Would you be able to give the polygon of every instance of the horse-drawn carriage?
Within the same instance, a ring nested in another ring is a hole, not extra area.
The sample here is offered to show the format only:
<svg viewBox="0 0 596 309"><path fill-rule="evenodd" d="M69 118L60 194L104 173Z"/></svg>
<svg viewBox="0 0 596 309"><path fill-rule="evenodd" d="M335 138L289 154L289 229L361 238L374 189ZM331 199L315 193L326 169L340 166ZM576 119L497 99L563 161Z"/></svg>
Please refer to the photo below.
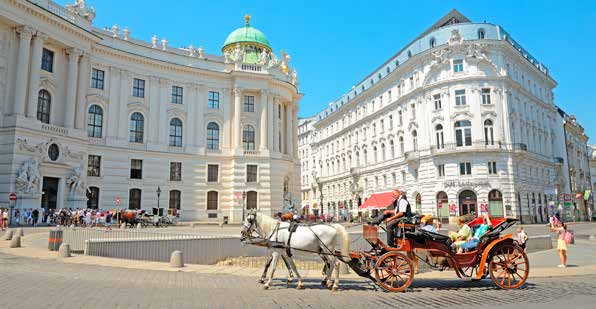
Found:
<svg viewBox="0 0 596 309"><path fill-rule="evenodd" d="M128 226L136 226L140 225L141 227L156 226L154 227L174 225L176 221L176 217L172 215L165 215L151 214L143 210L121 210L119 213L119 219L121 223L125 223L127 227Z"/></svg>
<svg viewBox="0 0 596 309"><path fill-rule="evenodd" d="M414 262L410 257L417 257L418 252L426 253L426 261L431 267L442 269L449 268L454 270L459 278L474 281L483 279L490 275L491 279L498 287L506 289L514 289L523 285L529 275L529 264L527 256L524 251L514 240L511 234L500 236L502 232L515 224L516 219L496 218L491 218L492 227L480 237L478 246L472 251L460 253L454 252L451 238L445 235L431 232L418 228L418 223L414 221L399 223L400 235L391 247L378 238L378 226L370 225L363 225L363 236L373 248L368 251L351 252L348 264L357 274L375 281L382 288L387 291L395 292L406 290L413 280L415 271ZM483 218L476 218L467 224L472 229L479 227L483 222Z"/></svg>

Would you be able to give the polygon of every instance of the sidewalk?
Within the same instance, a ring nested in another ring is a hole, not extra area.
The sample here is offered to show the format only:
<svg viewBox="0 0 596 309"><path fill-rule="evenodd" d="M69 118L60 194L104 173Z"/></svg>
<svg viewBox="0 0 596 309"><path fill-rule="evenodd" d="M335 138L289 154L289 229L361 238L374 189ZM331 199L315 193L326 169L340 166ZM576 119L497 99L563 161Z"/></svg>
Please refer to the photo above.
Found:
<svg viewBox="0 0 596 309"><path fill-rule="evenodd" d="M22 248L9 248L9 241L0 240L0 252L11 255L46 260L54 260L66 263L135 269L178 272L189 272L213 274L228 274L252 277L259 277L262 272L262 268L209 265L187 265L183 268L177 269L170 268L168 263L158 262L119 259L80 255L75 255L69 258L60 258L57 252L53 252L43 248L48 233L26 233L22 241ZM555 249L528 254L531 269L530 276L536 278L588 275L596 275L596 263L593 259L596 254L596 244L587 242L578 242L578 244L569 246L568 257L569 267L564 269L555 267L560 263ZM436 279L457 278L453 271L417 273L416 278ZM299 270L302 277L321 278L321 270ZM277 278L287 276L287 271L282 267L278 267L276 274ZM340 276L346 278L359 278L355 273Z"/></svg>

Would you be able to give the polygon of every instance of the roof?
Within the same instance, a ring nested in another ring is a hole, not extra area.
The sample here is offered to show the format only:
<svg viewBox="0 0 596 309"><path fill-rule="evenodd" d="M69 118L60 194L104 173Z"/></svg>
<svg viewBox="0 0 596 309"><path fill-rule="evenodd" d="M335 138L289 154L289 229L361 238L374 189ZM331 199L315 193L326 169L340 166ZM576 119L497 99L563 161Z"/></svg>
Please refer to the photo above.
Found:
<svg viewBox="0 0 596 309"><path fill-rule="evenodd" d="M393 190L389 192L377 193L373 194L361 205L359 207L360 210L371 209L385 209L393 204L393 203L398 197Z"/></svg>
<svg viewBox="0 0 596 309"><path fill-rule="evenodd" d="M265 35L259 30L255 28L250 26L249 22L250 20L250 15L245 16L246 22L245 26L237 29L230 33L226 39L223 45L222 49L224 49L230 45L234 45L238 43L252 43L271 49L269 42Z"/></svg>

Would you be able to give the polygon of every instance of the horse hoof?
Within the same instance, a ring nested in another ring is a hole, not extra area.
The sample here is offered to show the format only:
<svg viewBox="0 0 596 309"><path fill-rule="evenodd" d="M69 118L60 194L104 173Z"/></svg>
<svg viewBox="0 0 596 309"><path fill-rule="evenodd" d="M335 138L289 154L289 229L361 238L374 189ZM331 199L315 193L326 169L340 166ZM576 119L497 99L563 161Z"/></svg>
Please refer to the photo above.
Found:
<svg viewBox="0 0 596 309"><path fill-rule="evenodd" d="M301 290L305 289L303 288L305 287L301 284L298 284L296 288L296 289Z"/></svg>
<svg viewBox="0 0 596 309"><path fill-rule="evenodd" d="M295 280L292 278L288 278L287 282L290 283L291 283Z"/></svg>
<svg viewBox="0 0 596 309"><path fill-rule="evenodd" d="M263 284L265 283L265 280L261 280L263 279L259 280L258 279L258 283Z"/></svg>
<svg viewBox="0 0 596 309"><path fill-rule="evenodd" d="M268 290L269 288L269 286L268 285L264 285L263 288L264 290Z"/></svg>
<svg viewBox="0 0 596 309"><path fill-rule="evenodd" d="M321 284L322 286L326 286L327 285L327 281L326 280L322 280Z"/></svg>
<svg viewBox="0 0 596 309"><path fill-rule="evenodd" d="M333 286L331 289L331 291L335 292L339 290L339 287L337 286Z"/></svg>

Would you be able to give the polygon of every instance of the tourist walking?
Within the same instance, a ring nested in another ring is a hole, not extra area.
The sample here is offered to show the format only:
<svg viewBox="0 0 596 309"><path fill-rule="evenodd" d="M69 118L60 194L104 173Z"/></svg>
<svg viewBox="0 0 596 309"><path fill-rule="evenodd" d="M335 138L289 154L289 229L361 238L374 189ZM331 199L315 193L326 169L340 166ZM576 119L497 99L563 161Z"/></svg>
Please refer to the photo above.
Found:
<svg viewBox="0 0 596 309"><path fill-rule="evenodd" d="M528 237L523 228L524 227L519 227L517 230L517 240L520 247L525 251L526 251L526 244Z"/></svg>
<svg viewBox="0 0 596 309"><path fill-rule="evenodd" d="M571 241L571 234L567 230L567 226L564 222L559 226L557 226L552 229L554 232L558 233L557 248L561 263L556 267L562 268L566 268L567 256L567 246Z"/></svg>
<svg viewBox="0 0 596 309"><path fill-rule="evenodd" d="M8 208L3 208L5 209L0 208L0 217L2 230L6 230L8 227L9 212Z"/></svg>
<svg viewBox="0 0 596 309"><path fill-rule="evenodd" d="M38 222L39 215L39 211L38 209L34 209L31 214L32 220L32 225L35 226Z"/></svg>

